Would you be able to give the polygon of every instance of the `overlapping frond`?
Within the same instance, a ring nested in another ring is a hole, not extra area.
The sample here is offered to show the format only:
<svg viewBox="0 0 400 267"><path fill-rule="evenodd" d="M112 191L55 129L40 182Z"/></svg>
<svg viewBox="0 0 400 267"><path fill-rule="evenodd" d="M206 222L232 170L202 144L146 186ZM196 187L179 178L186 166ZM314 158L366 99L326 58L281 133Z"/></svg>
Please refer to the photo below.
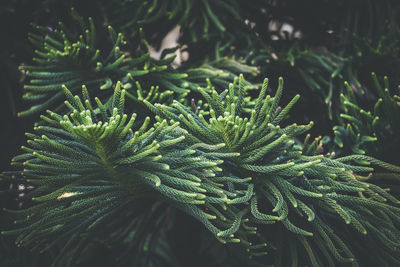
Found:
<svg viewBox="0 0 400 267"><path fill-rule="evenodd" d="M27 135L28 143L22 147L24 152L13 159L14 170L0 174L0 232L0 266L74 266L267 266L400 266L400 182L400 168L383 161L399 165L399 91L389 85L386 75L397 85L399 74L399 2L392 0L375 1L211 0L103 0L99 1L11 0L0 3L2 41L0 57L4 62L1 86L5 94L3 106L6 113L23 115L42 115ZM30 127L24 121L7 118L1 133L7 163L16 149L8 149L20 140L14 132ZM28 35L31 46L25 43L31 21L35 32ZM174 47L167 44L172 29L175 34ZM259 76L260 72L267 73L273 86ZM21 90L25 92L24 102L15 101ZM271 88L278 88L272 97Z"/></svg>
<svg viewBox="0 0 400 267"><path fill-rule="evenodd" d="M173 93L175 100L181 101L192 90L200 86L205 86L205 80L209 79L220 84L226 84L240 71L257 73L257 68L248 66L235 61L226 59L204 64L198 67L187 67L182 71L175 70L170 66L176 55L168 55L168 51L164 51L162 59L155 59L150 56L149 45L142 35L140 40L136 43L129 43L123 33L117 33L111 26L107 26L108 34L108 42L100 41L96 35L99 31L90 17L87 24L74 10L72 12L75 24L79 25L77 32L71 32L61 21L57 28L34 26L39 34L31 34L30 39L36 48L35 52L34 65L21 65L20 69L29 77L29 83L24 86L25 92L24 99L32 103L30 109L19 113L20 116L38 113L50 107L58 107L63 98L62 84L67 86L71 92L78 92L82 84L86 85L88 89L105 102L112 96L111 88L115 85L117 81L121 81L128 97L139 103L143 99L153 102L159 102L166 103L171 102ZM217 68L221 65L225 65L225 69Z"/></svg>
<svg viewBox="0 0 400 267"><path fill-rule="evenodd" d="M66 105L70 110L69 115L62 116L49 110L47 116L40 116L47 123L35 128L35 133L29 135L28 145L23 147L26 153L16 157L12 162L22 172L10 172L10 177L32 185L27 187L21 200L25 201L32 199L34 206L16 212L18 228L3 232L3 234L18 234L17 243L23 246L35 247L45 250L64 241L68 241L63 249L73 254L79 252L79 247L84 246L89 239L79 239L80 233L87 233L89 237L95 234L95 229L108 226L110 218L129 228L122 231L130 231L144 223L142 217L155 211L150 207L154 202L168 203L180 208L198 219L217 235L221 236L221 240L235 242L229 233L236 231L244 213L237 214L226 209L226 204L231 202L238 203L244 202L251 195L253 187L249 184L244 192L230 193L223 186L222 181L236 178L217 175L220 171L219 165L222 161L214 158L213 147L204 147L201 143L191 147L185 146L182 142L185 138L183 130L178 128L179 122L169 125L165 119L149 127L150 121L149 116L137 124L135 114L129 116L123 113L126 92L118 81L115 88L111 105L106 106L96 97L97 107L91 103L86 86L82 87L83 99L74 95L64 86L64 91L67 98ZM122 210L127 210L130 215L118 217ZM240 178L234 183L244 183ZM114 230L113 236L122 230ZM71 248L79 240L79 246ZM124 234L120 233L120 238L125 239Z"/></svg>
<svg viewBox="0 0 400 267"><path fill-rule="evenodd" d="M361 179L360 174L373 171L370 166L353 165L353 161L362 160L399 173L400 168L365 156L352 156L335 159L321 155L307 156L302 154L302 147L296 144L295 137L304 133L314 124L302 125L293 124L283 127L281 121L287 117L291 108L299 98L297 94L286 107L278 107L283 87L283 80L279 79L279 86L274 97L265 94L269 81L266 79L250 114L243 112L245 95L243 75L231 85L228 89L219 94L213 89L209 94L203 89L199 89L208 105L209 111L200 110L197 114L175 101L172 107L145 102L155 113L179 123L187 132L184 143L202 142L210 146L225 144L217 151L237 155L225 159L221 169L228 175L234 175L238 177L253 177L247 183L254 186L254 193L250 198L246 208L251 215L249 219L251 223L265 225L258 228L266 235L281 224L288 238L297 240L308 254L310 262L315 266L323 263L329 258L315 259L309 245L320 247L337 261L353 262L357 253L352 251L353 246L344 239L344 235L330 218L341 219L343 225L349 225L345 228L352 233L364 235L368 234L388 250L394 249L389 244L397 244L397 238L387 233L397 233L398 218L395 214L400 210L399 201L382 189L367 183ZM240 187L229 185L231 192L242 191ZM272 237L267 243L275 244L281 241ZM337 234L331 235L332 230Z"/></svg>

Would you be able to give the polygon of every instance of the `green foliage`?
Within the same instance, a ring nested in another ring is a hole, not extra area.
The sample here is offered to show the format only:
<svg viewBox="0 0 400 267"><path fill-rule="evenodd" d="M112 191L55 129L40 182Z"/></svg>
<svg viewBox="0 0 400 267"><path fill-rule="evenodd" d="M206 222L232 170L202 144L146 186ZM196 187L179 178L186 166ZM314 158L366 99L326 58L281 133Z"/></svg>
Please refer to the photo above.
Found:
<svg viewBox="0 0 400 267"><path fill-rule="evenodd" d="M399 83L399 2L393 0L307 1L168 0L44 1L10 0L0 4L1 36L7 36L1 44L1 88L4 95L0 115L7 114L0 140L6 161L19 153L12 161L13 170L2 173L0 181L0 232L0 266L12 266L266 266L400 266L400 216L400 167L385 163L399 164L399 91L389 86L387 75L395 85ZM178 26L177 47L166 46L166 33ZM11 144L20 142L17 134L26 131L28 140L21 152ZM9 118L19 111L20 116L32 115L22 121ZM17 101L23 86L25 102Z"/></svg>
<svg viewBox="0 0 400 267"><path fill-rule="evenodd" d="M93 19L89 18L87 25L83 18L72 9L73 25L78 27L77 31L71 32L66 25L60 22L58 28L35 26L36 30L41 34L30 34L30 40L36 47L35 53L37 57L33 58L35 65L23 65L19 68L24 71L29 78L29 83L24 86L26 92L23 98L33 104L30 109L19 113L20 116L37 113L51 106L58 107L63 97L62 85L66 86L73 92L77 91L83 83L100 98L106 101L111 97L110 89L117 81L121 81L128 97L139 103L143 98L153 102L171 102L171 94L175 94L174 98L181 101L192 90L204 84L206 77L220 84L227 84L238 72L253 73L258 69L238 63L234 60L222 59L191 68L186 68L184 73L176 71L170 65L176 56L167 56L176 49L165 50L160 60L152 59L148 51L149 45L142 35L140 42L132 44L128 42L122 33L117 33L112 27L108 25L108 42L99 41ZM222 64L224 69L219 68Z"/></svg>
<svg viewBox="0 0 400 267"><path fill-rule="evenodd" d="M302 246L313 266L335 262L354 262L359 251L352 251L353 246L345 240L346 235L328 217L342 218L342 223L349 224L353 233L381 237L376 241L390 251L396 242L391 233L399 232L395 226L400 222L395 213L399 211L398 200L380 188L364 182L360 173L373 171L372 167L358 166L350 163L355 160L363 160L399 173L400 168L365 156L351 156L334 159L320 155L310 156L302 155L302 147L297 145L294 137L306 132L313 124L303 125L292 124L285 127L279 126L299 97L295 96L286 107L278 108L283 88L283 80L279 79L279 85L274 98L266 94L269 79L265 79L263 86L250 115L246 115L243 111L245 95L244 80L242 75L239 80L235 80L228 89L219 94L214 87L199 90L208 104L209 110L199 110L198 115L175 100L172 107L145 102L155 113L179 123L187 132L185 142L189 145L201 142L210 146L224 145L217 151L222 155L232 155L225 159L222 168L225 176L237 176L254 188L254 193L248 197L242 211L249 216L249 222L258 227L253 229L267 244L253 245L246 236L237 235L241 243L248 246L250 255L263 255L264 252L253 251L271 243L274 248L283 240L276 237L267 238L272 229L278 228L287 239ZM378 256L381 263L398 262L400 255L393 254L393 258L387 259L382 255ZM275 262L282 262L283 248L277 247ZM319 247L323 253L328 252L321 258L313 253L310 247ZM228 188L234 192L243 192L243 188L228 183ZM293 254L291 259L297 261L297 254ZM266 212L272 207L272 213ZM388 199L392 204L385 203ZM228 233L234 234L235 230Z"/></svg>
<svg viewBox="0 0 400 267"><path fill-rule="evenodd" d="M129 116L123 114L126 90L121 90L121 83L116 84L112 104L107 108L96 98L98 107L94 108L90 100L86 87L82 86L83 101L77 96L73 97L70 91L63 87L68 100L64 103L70 108L69 115L62 116L50 111L47 116L40 116L47 124L35 128L35 134L28 134L28 147L22 147L28 153L15 157L12 163L24 171L10 174L12 179L18 179L22 182L31 184L34 188L27 188L24 199L31 199L36 204L29 208L17 212L18 219L14 222L20 226L16 229L4 232L2 234L18 234L17 245L34 247L44 251L56 244L68 241L61 251L72 250L63 258L80 252L97 229L102 228L106 232L108 227L115 229L108 221L112 218L117 221L116 216L123 209L129 209L129 215L125 214L119 220L124 221L128 218L134 219L125 230L119 229L114 235L121 234L120 239L126 238L122 234L135 228L145 228L141 224L150 223L139 215L148 216L144 210L154 212L153 201L163 201L170 202L202 221L212 232L225 236L236 227L237 221L236 215L230 211L223 217L224 210L220 212L224 222L217 222L224 226L231 225L227 231L218 230L211 221L217 217L204 209L216 210L215 205L223 207L227 203L242 203L251 194L253 186L249 186L247 190L235 194L225 191L219 182L229 178L216 176L220 160L210 159L215 153L195 149L205 147L206 151L215 149L200 143L190 147L179 145L185 138L178 127L179 123L167 125L167 121L160 121L149 129L150 118L146 117L141 126L135 123L136 113ZM78 238L82 232L88 232L88 237L78 242ZM229 237L221 238L230 241L236 241ZM146 199L146 206L141 202ZM239 178L236 183L242 183ZM69 262L75 258L69 257Z"/></svg>
<svg viewBox="0 0 400 267"><path fill-rule="evenodd" d="M295 43L286 49L277 49L272 46L265 46L259 49L253 56L249 58L252 64L261 65L261 69L263 73L274 73L274 75L283 75L289 73L302 81L303 86L296 90L310 95L316 95L308 100L308 104L317 101L323 102L328 110L329 118L332 119L332 102L336 101L335 96L333 93L335 82L338 78L342 78L343 65L348 60L322 48L308 49L301 48L300 43Z"/></svg>
<svg viewBox="0 0 400 267"><path fill-rule="evenodd" d="M109 40L110 44L108 48L97 40L94 22L89 18L88 28L81 17L73 13L81 28L78 36L69 32L61 22L58 29L53 29L48 27L36 26L36 29L43 35L31 34L29 39L38 48L35 52L37 57L32 60L38 64L34 66L21 65L20 69L26 71L31 83L24 86L26 92L24 99L38 103L19 115L26 115L38 112L61 101L64 94L60 87L66 84L74 93L83 83L90 88L110 89L117 80L121 80L126 83L125 88L134 87L128 82L135 83L138 76L144 82L147 73L154 72L161 72L168 73L167 64L171 62L172 57L159 63L151 59L148 53L143 53L135 58L131 57L129 52L125 38L121 33L117 34L111 26L108 27ZM167 79L163 78L161 84L187 76L170 73ZM131 98L135 99L139 97L133 89L127 93ZM181 94L188 92L184 88L170 88ZM167 90L160 95L161 100L173 92ZM106 100L113 94L99 91L99 97L105 94ZM100 43L104 47L99 47Z"/></svg>
<svg viewBox="0 0 400 267"><path fill-rule="evenodd" d="M334 126L335 136L335 144L340 147L351 148L353 153L361 154L365 154L366 150L373 155L381 158L387 156L394 155L391 151L399 146L397 137L400 133L398 121L400 114L400 107L399 88L394 89L390 89L388 79L385 75L383 87L374 73L372 73L372 77L375 89L373 92L357 87L353 84L345 83L347 91L341 95L342 102L344 109L341 115L342 121L342 125ZM389 157L385 160L387 160L399 163L394 159ZM368 101L368 96L375 100ZM342 153L350 153L344 149Z"/></svg>
<svg viewBox="0 0 400 267"><path fill-rule="evenodd" d="M243 24L242 19L239 13L239 5L237 1L231 0L222 0L212 1L204 0L200 1L176 0L159 1L157 0L144 2L135 0L133 1L122 1L116 9L112 1L108 4L111 8L111 12L104 8L104 11L110 19L110 23L117 25L124 31L130 33L130 37L138 36L138 27L149 28L158 27L157 34L164 33L176 25L180 25L182 30L186 34L183 38L185 41L196 42L202 39L209 39L216 36L220 36L229 29L234 27L233 23L237 25Z"/></svg>

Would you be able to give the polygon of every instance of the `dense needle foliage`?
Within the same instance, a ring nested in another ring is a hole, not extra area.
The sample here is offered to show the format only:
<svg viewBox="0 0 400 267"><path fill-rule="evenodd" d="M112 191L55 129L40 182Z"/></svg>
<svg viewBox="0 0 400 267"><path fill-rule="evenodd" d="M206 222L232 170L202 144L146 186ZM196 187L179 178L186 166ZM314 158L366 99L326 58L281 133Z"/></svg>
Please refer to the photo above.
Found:
<svg viewBox="0 0 400 267"><path fill-rule="evenodd" d="M1 32L0 77L2 127L1 131L0 218L0 266L291 266L400 266L400 162L398 158L400 129L400 49L400 5L397 1L237 0L102 0L98 1L8 0L0 3ZM169 32L179 33L168 45Z"/></svg>

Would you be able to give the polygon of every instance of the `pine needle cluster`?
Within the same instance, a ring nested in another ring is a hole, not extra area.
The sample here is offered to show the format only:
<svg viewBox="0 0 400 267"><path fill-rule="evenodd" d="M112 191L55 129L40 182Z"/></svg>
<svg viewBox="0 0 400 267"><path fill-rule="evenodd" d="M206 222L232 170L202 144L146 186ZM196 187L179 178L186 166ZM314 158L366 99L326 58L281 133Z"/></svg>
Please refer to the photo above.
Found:
<svg viewBox="0 0 400 267"><path fill-rule="evenodd" d="M286 1L187 0L35 1L19 0L0 3L0 13L11 23L12 17L22 18L14 31L6 28L10 41L1 49L1 87L7 100L8 116L18 115L26 125L20 132L26 132L21 149L6 155L12 162L1 169L0 266L12 266L271 266L400 266L400 163L396 155L400 147L399 141L400 91L388 83L398 84L400 24L396 15L400 8L398 2L386 0L378 4L372 1ZM172 29L178 29L177 45L166 47L163 39ZM16 134L11 126L2 132ZM33 8L29 15L23 7Z"/></svg>

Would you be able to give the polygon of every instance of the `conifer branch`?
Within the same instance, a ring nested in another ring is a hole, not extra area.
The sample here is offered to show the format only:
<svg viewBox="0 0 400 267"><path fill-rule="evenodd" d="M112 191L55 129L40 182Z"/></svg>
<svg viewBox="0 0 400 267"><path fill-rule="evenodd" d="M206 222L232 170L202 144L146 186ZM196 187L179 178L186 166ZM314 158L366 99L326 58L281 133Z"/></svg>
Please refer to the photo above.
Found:
<svg viewBox="0 0 400 267"><path fill-rule="evenodd" d="M281 77L276 95L272 97L264 94L269 80L265 80L259 97L256 101L250 115L242 112L245 100L243 93L243 75L238 82L234 82L227 91L218 94L213 86L209 94L203 89L199 89L208 105L209 111L202 110L197 114L177 102L173 102L173 108L158 104L153 105L145 100L145 104L158 115L179 123L188 133L184 142L201 142L210 146L222 144L217 150L221 153L238 153L233 157L225 159L221 167L224 172L239 177L253 177L246 183L254 184L254 194L251 198L249 220L256 225L261 222L268 225L282 224L290 239L294 239L301 244L306 252L311 243L329 253L338 261L354 261L354 255L350 252L344 256L336 251L348 251L352 245L344 240L345 234L328 217L342 218L342 225L348 225L352 232L367 235L371 238L379 237L375 242L396 244L395 237L384 233L398 231L395 226L399 223L398 218L390 216L400 210L397 199L377 187L357 179L356 173L371 172L373 168L354 165L348 163L353 160L361 159L359 155L346 158L332 159L321 155L312 157L304 155L301 147L295 146L295 138L310 129L313 124L303 125L294 124L284 127L280 127L281 120L285 118L298 96L296 96L285 108L278 108L278 103L282 93L283 81ZM399 173L399 168L368 157L362 157L362 160ZM319 225L325 225L328 231L340 232L335 241L319 228ZM383 230L381 213L387 214L387 220ZM270 231L272 227L264 227L261 231ZM272 207L272 213L267 212L266 207ZM267 240L267 243L275 243L279 240ZM232 193L241 188L231 187ZM314 261L310 255L310 261Z"/></svg>

